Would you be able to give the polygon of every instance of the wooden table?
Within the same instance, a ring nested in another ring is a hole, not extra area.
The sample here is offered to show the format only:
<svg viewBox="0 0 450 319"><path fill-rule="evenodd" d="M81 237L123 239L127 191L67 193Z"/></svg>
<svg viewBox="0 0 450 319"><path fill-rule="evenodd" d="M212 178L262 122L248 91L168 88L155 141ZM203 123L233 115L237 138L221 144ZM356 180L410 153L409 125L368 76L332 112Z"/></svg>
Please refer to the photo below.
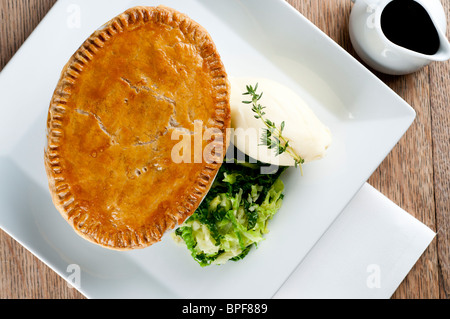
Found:
<svg viewBox="0 0 450 319"><path fill-rule="evenodd" d="M369 180L372 185L419 220L437 232L437 236L394 294L393 298L438 298L447 299L450 295L450 220L449 216L450 206L450 135L449 131L450 117L450 62L435 63L412 75L394 77L376 73L382 80L410 104L417 111L417 118L410 129ZM81 294L67 285L65 281L5 233L0 230L0 298L84 298ZM3 68L55 2L55 0L0 0L0 70ZM352 4L350 0L287 0L297 9L351 54L357 57L350 43L348 32L348 22ZM450 23L450 0L442 0L447 13L447 19Z"/></svg>

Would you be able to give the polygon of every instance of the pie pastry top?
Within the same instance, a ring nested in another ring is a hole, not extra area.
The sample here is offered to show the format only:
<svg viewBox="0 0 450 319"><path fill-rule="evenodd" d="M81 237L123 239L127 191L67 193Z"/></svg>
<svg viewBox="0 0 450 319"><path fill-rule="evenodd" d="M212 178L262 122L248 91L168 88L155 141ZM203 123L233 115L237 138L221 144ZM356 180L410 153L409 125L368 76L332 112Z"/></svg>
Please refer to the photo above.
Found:
<svg viewBox="0 0 450 319"><path fill-rule="evenodd" d="M45 151L45 164L53 202L62 215L83 238L110 249L125 250L146 247L161 240L162 235L192 215L208 191L221 164L218 160L211 162L203 160L190 163L176 163L172 158L172 151L180 139L174 140L171 134L178 128L193 135L197 123L201 123L200 130L213 129L224 134L230 125L229 84L223 63L209 34L205 29L185 15L167 7L135 7L114 18L86 40L65 66L50 105L47 126L47 145ZM200 140L201 149L205 150L210 143L218 139L216 134ZM225 141L215 155L222 160L227 146Z"/></svg>

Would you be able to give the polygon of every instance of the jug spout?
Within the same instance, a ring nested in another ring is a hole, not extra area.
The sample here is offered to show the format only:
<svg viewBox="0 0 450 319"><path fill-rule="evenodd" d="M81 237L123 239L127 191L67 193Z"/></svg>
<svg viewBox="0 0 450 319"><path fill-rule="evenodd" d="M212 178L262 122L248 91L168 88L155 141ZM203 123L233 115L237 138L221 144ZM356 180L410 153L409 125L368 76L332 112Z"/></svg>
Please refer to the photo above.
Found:
<svg viewBox="0 0 450 319"><path fill-rule="evenodd" d="M439 33L440 42L440 46L438 52L434 55L429 58L433 61L445 61L450 59L450 43L447 38L445 33L437 27L438 35Z"/></svg>
<svg viewBox="0 0 450 319"><path fill-rule="evenodd" d="M436 53L430 56L428 56L430 61L445 61L450 59L450 44L448 40L446 35L447 23L445 11L443 6L440 0L413 0L418 3L425 9L429 16L436 30L437 34L439 38L439 47Z"/></svg>

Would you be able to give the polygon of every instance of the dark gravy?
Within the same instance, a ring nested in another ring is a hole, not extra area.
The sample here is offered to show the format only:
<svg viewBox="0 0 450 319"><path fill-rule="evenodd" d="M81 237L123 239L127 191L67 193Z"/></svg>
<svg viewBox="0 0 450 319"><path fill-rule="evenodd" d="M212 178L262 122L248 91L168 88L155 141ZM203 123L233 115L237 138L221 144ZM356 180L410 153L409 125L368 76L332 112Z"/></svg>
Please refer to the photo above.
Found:
<svg viewBox="0 0 450 319"><path fill-rule="evenodd" d="M440 42L439 35L427 11L417 2L413 0L394 0L387 5L383 11L381 17L381 28L386 37L392 42L407 49L428 55L433 55L437 53L440 47Z"/></svg>

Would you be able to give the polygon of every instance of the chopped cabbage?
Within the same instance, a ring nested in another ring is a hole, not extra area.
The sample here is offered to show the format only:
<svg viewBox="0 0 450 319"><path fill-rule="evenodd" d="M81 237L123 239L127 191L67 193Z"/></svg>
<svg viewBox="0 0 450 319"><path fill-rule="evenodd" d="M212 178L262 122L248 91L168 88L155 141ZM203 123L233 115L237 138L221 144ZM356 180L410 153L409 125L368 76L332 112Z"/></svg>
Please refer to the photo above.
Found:
<svg viewBox="0 0 450 319"><path fill-rule="evenodd" d="M206 197L193 215L184 222L173 234L176 240L184 243L191 253L192 257L203 267L214 264L218 265L223 264L230 260L237 261L246 257L252 247L256 245L264 239L264 235L268 233L268 223L282 205L284 185L280 177L281 173L287 168L280 168L276 174L260 174L261 165L250 165L235 163L224 163L219 171L215 181Z"/></svg>

